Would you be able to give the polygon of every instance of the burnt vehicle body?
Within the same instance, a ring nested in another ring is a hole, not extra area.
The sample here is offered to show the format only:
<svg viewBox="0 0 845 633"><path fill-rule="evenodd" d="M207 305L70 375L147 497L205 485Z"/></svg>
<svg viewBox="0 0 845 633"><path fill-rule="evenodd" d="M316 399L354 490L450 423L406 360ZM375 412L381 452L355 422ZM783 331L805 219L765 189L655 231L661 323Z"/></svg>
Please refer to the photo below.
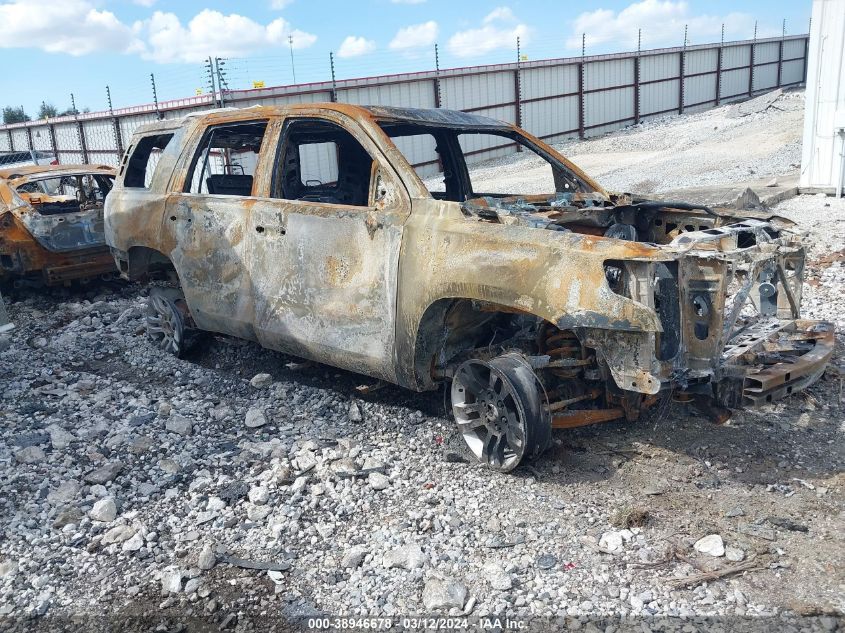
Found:
<svg viewBox="0 0 845 633"><path fill-rule="evenodd" d="M114 261L105 243L103 227L104 201L113 184L115 170L109 166L86 165L30 165L0 169L0 282L11 282L16 285L56 285L78 280L88 280L115 273Z"/></svg>
<svg viewBox="0 0 845 633"><path fill-rule="evenodd" d="M106 204L106 235L121 273L132 280L167 274L179 287L153 289L147 331L160 348L181 354L187 330L197 328L254 340L266 347L357 372L420 391L451 381L452 408L460 431L476 458L503 472L547 447L552 430L622 418L631 420L671 391L723 420L731 409L773 400L807 386L821 374L832 352L832 325L799 319L804 250L789 221L757 212L737 213L678 202L657 202L609 193L545 143L510 124L461 112L317 104L219 111L153 124L137 131ZM510 153L516 145L547 179L542 193L510 195L520 175L485 177L469 159L478 151ZM424 150L437 158L423 162L408 160Z"/></svg>

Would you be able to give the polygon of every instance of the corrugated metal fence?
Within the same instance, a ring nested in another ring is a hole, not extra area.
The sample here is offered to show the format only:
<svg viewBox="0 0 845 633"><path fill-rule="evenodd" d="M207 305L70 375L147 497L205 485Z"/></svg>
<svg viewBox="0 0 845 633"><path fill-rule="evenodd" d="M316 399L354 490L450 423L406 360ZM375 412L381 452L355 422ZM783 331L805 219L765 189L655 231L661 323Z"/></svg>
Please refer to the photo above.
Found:
<svg viewBox="0 0 845 633"><path fill-rule="evenodd" d="M664 114L698 111L777 88L803 84L806 78L807 34L787 37L691 46L624 53L461 68L249 90L226 91L223 96L225 105L239 107L327 101L429 108L441 107L472 112L515 123L541 138L554 142L569 138L594 136ZM35 150L54 154L61 163L101 163L117 165L135 127L162 118L171 118L215 106L213 94L160 103L11 125L0 126L0 152ZM432 149L421 145L410 148L409 159L417 165L432 165ZM483 149L476 153L478 160L501 154L501 150Z"/></svg>

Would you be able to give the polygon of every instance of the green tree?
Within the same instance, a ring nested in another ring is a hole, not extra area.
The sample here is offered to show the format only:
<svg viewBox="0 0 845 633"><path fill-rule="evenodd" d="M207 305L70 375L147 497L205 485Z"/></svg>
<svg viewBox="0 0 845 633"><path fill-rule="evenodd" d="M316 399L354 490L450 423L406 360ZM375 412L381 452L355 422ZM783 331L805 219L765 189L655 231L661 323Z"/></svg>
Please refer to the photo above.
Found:
<svg viewBox="0 0 845 633"><path fill-rule="evenodd" d="M53 118L58 116L58 112L57 108L53 105L49 103L42 101L38 114L38 119Z"/></svg>
<svg viewBox="0 0 845 633"><path fill-rule="evenodd" d="M31 120L29 116L25 112L23 106L16 107L10 106L3 107L3 120L4 124L25 122Z"/></svg>

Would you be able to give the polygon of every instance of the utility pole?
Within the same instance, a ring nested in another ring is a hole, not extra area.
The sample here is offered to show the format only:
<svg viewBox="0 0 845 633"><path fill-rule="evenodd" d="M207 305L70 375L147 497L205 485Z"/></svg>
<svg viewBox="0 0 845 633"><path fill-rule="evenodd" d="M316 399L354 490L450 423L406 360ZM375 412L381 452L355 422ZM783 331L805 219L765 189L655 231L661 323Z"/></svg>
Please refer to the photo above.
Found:
<svg viewBox="0 0 845 633"><path fill-rule="evenodd" d="M292 34L288 36L290 54L291 62L291 67L293 79L293 84L296 84L295 66L294 62L293 43L293 39Z"/></svg>
<svg viewBox="0 0 845 633"><path fill-rule="evenodd" d="M75 102L74 94L70 93L72 108L71 108L74 115L78 114L78 113Z"/></svg>

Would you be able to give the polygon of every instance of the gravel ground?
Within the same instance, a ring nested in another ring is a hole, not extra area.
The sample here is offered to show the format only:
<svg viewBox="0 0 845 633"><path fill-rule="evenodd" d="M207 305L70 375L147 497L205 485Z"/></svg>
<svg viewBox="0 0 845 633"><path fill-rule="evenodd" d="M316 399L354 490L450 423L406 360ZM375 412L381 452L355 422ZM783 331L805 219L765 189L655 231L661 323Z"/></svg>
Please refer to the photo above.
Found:
<svg viewBox="0 0 845 633"><path fill-rule="evenodd" d="M0 354L0 625L27 629L74 623L86 631L111 620L127 630L253 630L309 624L296 618L317 614L389 616L438 613L467 614L473 626L486 614L534 619L522 630L799 630L832 631L845 626L845 546L845 404L841 371L845 374L845 203L824 197L801 196L776 208L809 232L810 248L804 314L836 321L839 332L834 365L818 383L802 394L763 409L737 413L726 426L716 427L675 402L636 424L612 423L555 434L555 447L537 461L511 475L495 474L467 462L461 441L444 413L444 393L415 394L389 385L363 396L356 388L367 379L320 365L298 365L296 360L234 339L206 336L185 361L165 356L149 347L143 332L144 288L117 285L52 293L20 292L8 309L18 328L10 349ZM589 142L591 152L610 152L603 180L609 184L656 178L653 165L618 167L613 149L638 133L626 132ZM729 164L722 173L660 174L662 188L735 177ZM686 587L691 576L734 566L748 567L733 575ZM704 130L707 113L662 124Z"/></svg>

